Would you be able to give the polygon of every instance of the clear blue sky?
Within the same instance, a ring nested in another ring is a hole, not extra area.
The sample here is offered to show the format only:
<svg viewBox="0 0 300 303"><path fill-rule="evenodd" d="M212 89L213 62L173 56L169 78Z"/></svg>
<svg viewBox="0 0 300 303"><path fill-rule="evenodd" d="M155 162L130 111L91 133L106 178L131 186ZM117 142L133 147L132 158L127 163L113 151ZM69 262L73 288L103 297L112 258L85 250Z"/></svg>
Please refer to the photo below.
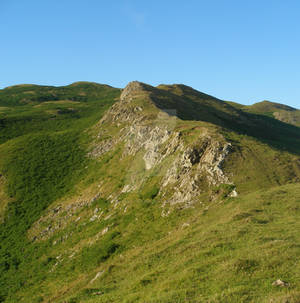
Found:
<svg viewBox="0 0 300 303"><path fill-rule="evenodd" d="M154 85L162 83L183 83L206 93L228 100L249 104L265 99L288 104L300 109L300 1L284 0L190 0L184 1L180 0L112 0L0 0L0 87L23 83L31 83L53 85L64 85L76 81L83 80L109 84L116 87L124 87L130 80L138 80Z"/></svg>

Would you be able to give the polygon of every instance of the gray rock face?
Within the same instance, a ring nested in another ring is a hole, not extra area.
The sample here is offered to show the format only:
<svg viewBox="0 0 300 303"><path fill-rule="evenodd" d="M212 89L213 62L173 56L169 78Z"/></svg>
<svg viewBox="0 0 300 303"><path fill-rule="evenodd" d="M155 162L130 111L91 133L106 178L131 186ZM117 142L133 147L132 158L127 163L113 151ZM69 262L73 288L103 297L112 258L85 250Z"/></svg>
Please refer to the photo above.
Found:
<svg viewBox="0 0 300 303"><path fill-rule="evenodd" d="M229 180L222 170L222 165L226 157L230 151L230 144L226 143L223 146L218 142L209 137L205 137L197 146L190 147L182 151L182 156L178 158L167 172L164 178L162 185L165 187L173 184L174 193L169 202L172 204L183 203L192 204L203 191L202 187L204 183L208 183L208 185L216 185L222 183L230 183Z"/></svg>
<svg viewBox="0 0 300 303"><path fill-rule="evenodd" d="M127 154L134 155L142 149L145 151L143 158L145 163L145 167L147 170L151 169L154 165L158 164L163 158L163 156L160 151L163 145L169 138L171 134L167 129L157 126L140 126L131 126L129 130L128 139L126 145L126 149L125 151Z"/></svg>
<svg viewBox="0 0 300 303"><path fill-rule="evenodd" d="M222 183L230 183L228 178L224 173L222 169L222 166L227 155L230 153L231 149L231 145L230 143L226 143L222 146L219 142L214 142L214 143L210 145L202 159L202 163L201 167L202 171L207 172L208 174L208 179L210 183L210 184L214 185Z"/></svg>
<svg viewBox="0 0 300 303"><path fill-rule="evenodd" d="M200 159L201 155L202 157L203 150L202 148L198 149L194 147L193 148L189 147L190 148L187 148L183 155L183 160L184 164L182 164L186 167L192 167L194 164L199 163Z"/></svg>
<svg viewBox="0 0 300 303"><path fill-rule="evenodd" d="M127 181L120 192L138 191L145 180L143 176L134 171L134 167L148 171L155 170L160 178L160 189L159 194L161 198L166 197L164 203L175 204L182 203L189 206L196 202L200 194L210 186L215 186L222 183L231 183L222 168L225 160L231 151L231 144L225 142L224 138L211 137L208 130L204 128L200 136L192 143L186 143L180 131L176 130L177 118L169 115L155 107L151 101L151 96L144 91L151 91L151 86L135 81L128 84L122 93L120 99L106 114L99 123L99 127L104 124L113 125L116 129L117 135L98 142L90 154L96 158L107 152L114 150L118 144L122 144L123 148L122 159L129 156L133 157L132 169L128 173ZM140 96L145 99L144 106L149 107L147 112L138 102ZM144 169L133 163L141 158L144 163ZM98 138L104 137L100 130Z"/></svg>

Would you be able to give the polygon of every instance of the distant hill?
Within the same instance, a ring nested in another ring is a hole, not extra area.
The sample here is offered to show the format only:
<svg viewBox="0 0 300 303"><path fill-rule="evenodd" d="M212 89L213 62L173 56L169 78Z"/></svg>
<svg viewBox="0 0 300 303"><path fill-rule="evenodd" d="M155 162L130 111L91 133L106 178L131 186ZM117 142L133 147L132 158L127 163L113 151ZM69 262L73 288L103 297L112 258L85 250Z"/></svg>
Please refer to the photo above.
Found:
<svg viewBox="0 0 300 303"><path fill-rule="evenodd" d="M52 86L46 86L26 84L20 85L11 86L0 90L0 106L18 106L30 103L38 103L50 101L67 100L84 102L93 101L103 97L103 95L105 92L109 94L112 88L108 85L104 85L91 82L85 82L76 82L70 85L58 87Z"/></svg>
<svg viewBox="0 0 300 303"><path fill-rule="evenodd" d="M232 102L228 102L226 103L230 104L236 108L238 108L247 112L262 114L270 116L275 118L276 119L286 123L298 126L300 126L300 110L283 104L267 101L262 101L249 106L247 106Z"/></svg>

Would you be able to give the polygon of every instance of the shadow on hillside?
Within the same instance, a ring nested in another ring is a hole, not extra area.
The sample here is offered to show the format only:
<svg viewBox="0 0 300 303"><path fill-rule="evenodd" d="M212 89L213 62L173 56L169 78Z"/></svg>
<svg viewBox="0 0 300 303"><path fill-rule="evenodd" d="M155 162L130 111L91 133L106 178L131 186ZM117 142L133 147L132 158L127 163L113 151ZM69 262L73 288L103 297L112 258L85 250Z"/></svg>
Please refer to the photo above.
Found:
<svg viewBox="0 0 300 303"><path fill-rule="evenodd" d="M253 137L278 149L300 155L300 128L280 121L274 118L263 115L251 113L247 113L213 97L199 93L196 97L194 92L192 95L176 95L169 91L160 91L159 94L155 93L151 93L151 98L158 108L163 109L175 109L178 117L183 120L192 120L203 121L211 123L231 131L237 132L238 134L247 135Z"/></svg>

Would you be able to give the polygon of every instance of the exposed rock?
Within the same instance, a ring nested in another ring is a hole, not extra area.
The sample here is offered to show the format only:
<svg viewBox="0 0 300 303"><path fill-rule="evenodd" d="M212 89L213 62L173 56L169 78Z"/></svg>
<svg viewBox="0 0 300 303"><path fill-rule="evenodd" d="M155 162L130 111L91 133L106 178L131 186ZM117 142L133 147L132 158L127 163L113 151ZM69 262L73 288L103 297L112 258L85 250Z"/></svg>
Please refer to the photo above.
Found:
<svg viewBox="0 0 300 303"><path fill-rule="evenodd" d="M163 156L160 151L163 144L168 140L170 136L170 132L166 128L154 125L155 126L149 126L137 125L130 127L127 142L125 148L125 154L134 155L139 151L143 149L145 152L143 157L145 164L145 168L148 170L157 164L160 163L163 158Z"/></svg>
<svg viewBox="0 0 300 303"><path fill-rule="evenodd" d="M234 189L229 195L229 197L237 197L238 195L237 191Z"/></svg>
<svg viewBox="0 0 300 303"><path fill-rule="evenodd" d="M91 222L95 221L98 217L97 215L93 215L89 220Z"/></svg>
<svg viewBox="0 0 300 303"><path fill-rule="evenodd" d="M158 196L163 199L163 206L181 204L180 208L191 207L199 200L200 195L210 187L222 184L232 184L223 171L223 164L226 158L231 151L231 144L226 142L224 138L219 134L212 135L207 127L203 127L199 135L192 140L186 140L186 136L176 129L177 118L157 108L151 98L153 88L142 83L133 81L123 91L119 101L112 106L97 125L98 134L88 155L95 158L101 157L106 153L122 147L120 161L130 158L131 166L124 178L123 188L116 192L107 194L112 206L116 211L120 203L119 194L140 190L147 180L147 174L157 174L157 180L159 189ZM92 202L98 199L101 191L105 186L104 180L98 187L99 193L91 199L80 199L65 206L60 205L55 207L45 216L37 222L37 226L44 226L46 222L48 227L38 234L34 234L37 240L49 237L57 231L66 227L68 223L79 221L78 213L86 206L91 206ZM100 218L99 209L96 208L90 218L91 222ZM162 211L162 216L167 216L171 210ZM238 195L234 189L229 196L233 197ZM103 220L107 220L113 215L109 212Z"/></svg>
<svg viewBox="0 0 300 303"><path fill-rule="evenodd" d="M165 175L162 184L163 188L170 184L174 184L173 187L174 193L169 202L172 204L185 203L186 207L192 205L197 199L197 198L202 191L201 187L205 182L209 185L214 185L224 183L230 183L229 179L224 173L222 169L222 165L227 155L229 154L231 145L227 143L222 144L218 141L216 141L211 138L206 136L196 146L190 147L182 151L182 157L175 160L170 168ZM180 149L184 149L182 146Z"/></svg>
<svg viewBox="0 0 300 303"><path fill-rule="evenodd" d="M148 86L148 85L142 83L137 81L132 81L125 87L121 94L120 99L120 100L124 102L125 101L130 100L134 94L138 91L142 90Z"/></svg>
<svg viewBox="0 0 300 303"><path fill-rule="evenodd" d="M60 206L57 207L53 209L53 213L56 213L60 211L62 207Z"/></svg>
<svg viewBox="0 0 300 303"><path fill-rule="evenodd" d="M123 188L121 192L124 193L132 191L134 188L132 185L128 184L126 184Z"/></svg>
<svg viewBox="0 0 300 303"><path fill-rule="evenodd" d="M95 158L99 157L104 154L111 150L114 145L114 141L110 139L108 139L103 141L102 140L101 144L97 144L97 146L91 150L88 154L88 156Z"/></svg>
<svg viewBox="0 0 300 303"><path fill-rule="evenodd" d="M75 252L74 252L70 255L69 256L70 259L74 257L75 256Z"/></svg>
<svg viewBox="0 0 300 303"><path fill-rule="evenodd" d="M40 218L35 224L33 228L30 233L30 238L36 241L48 238L54 234L55 232L63 229L71 222L78 222L82 217L75 217L76 214L86 206L91 206L92 203L100 197L98 192L96 195L89 199L82 199L80 198L69 204L65 205L61 205L51 208L47 211L46 215ZM91 221L98 219L103 214L101 213L95 217L96 218L91 217ZM40 232L41 227L45 225L45 223L50 224Z"/></svg>
<svg viewBox="0 0 300 303"><path fill-rule="evenodd" d="M192 147L188 147L184 152L182 156L182 166L186 168L189 168L193 166L194 164L199 163L201 157L203 152L203 149L201 148Z"/></svg>
<svg viewBox="0 0 300 303"><path fill-rule="evenodd" d="M282 279L278 279L271 284L274 286L286 287L289 286L289 283L281 280Z"/></svg>
<svg viewBox="0 0 300 303"><path fill-rule="evenodd" d="M104 274L104 271L99 271L95 276L90 282L90 283L94 283L93 282Z"/></svg>
<svg viewBox="0 0 300 303"><path fill-rule="evenodd" d="M210 184L214 185L222 183L230 183L228 178L224 173L222 169L222 166L225 159L228 154L230 153L231 149L231 145L230 143L226 143L222 146L219 142L213 142L207 149L202 159L201 168L205 173L208 173L208 180Z"/></svg>
<svg viewBox="0 0 300 303"><path fill-rule="evenodd" d="M189 227L190 225L191 224L184 222L186 223L183 223L182 227L183 229Z"/></svg>
<svg viewBox="0 0 300 303"><path fill-rule="evenodd" d="M105 220L107 220L112 217L112 214L107 215L104 219Z"/></svg>
<svg viewBox="0 0 300 303"><path fill-rule="evenodd" d="M129 156L137 156L139 152L143 154L144 166L146 170L150 170L159 165L168 157L172 156L174 158L173 163L169 163L167 170L163 172L160 195L164 197L164 191L168 191L171 185L173 193L172 197L164 202L172 204L184 203L187 207L192 205L203 190L203 186L214 186L223 183L231 183L229 179L223 172L222 167L225 159L231 150L231 144L217 138L212 139L207 129L203 129L202 134L197 142L187 146L182 139L182 135L179 131L174 131L174 124L167 122L174 118L165 113L164 119L153 119L153 115L148 122L147 114L133 103L136 96L145 90L151 89L139 82L132 82L123 91L121 97L121 101L115 104L102 119L102 123L129 122L131 123L122 126L122 134L116 137L103 142L99 142L99 146L95 148L94 154L97 155L108 149L113 149L119 142L123 142L125 147L123 153L122 158ZM133 170L128 172L127 181L122 190L123 193L138 190L145 180L133 169L142 170L137 161L137 165L132 164ZM162 112L158 111L157 117ZM173 129L170 129L170 125L173 125ZM236 192L231 193L235 196Z"/></svg>
<svg viewBox="0 0 300 303"><path fill-rule="evenodd" d="M101 235L103 235L107 233L109 229L107 226L106 228L105 228L101 231Z"/></svg>
<svg viewBox="0 0 300 303"><path fill-rule="evenodd" d="M161 213L161 217L168 217L171 212L169 211L171 210L167 210L163 209Z"/></svg>

